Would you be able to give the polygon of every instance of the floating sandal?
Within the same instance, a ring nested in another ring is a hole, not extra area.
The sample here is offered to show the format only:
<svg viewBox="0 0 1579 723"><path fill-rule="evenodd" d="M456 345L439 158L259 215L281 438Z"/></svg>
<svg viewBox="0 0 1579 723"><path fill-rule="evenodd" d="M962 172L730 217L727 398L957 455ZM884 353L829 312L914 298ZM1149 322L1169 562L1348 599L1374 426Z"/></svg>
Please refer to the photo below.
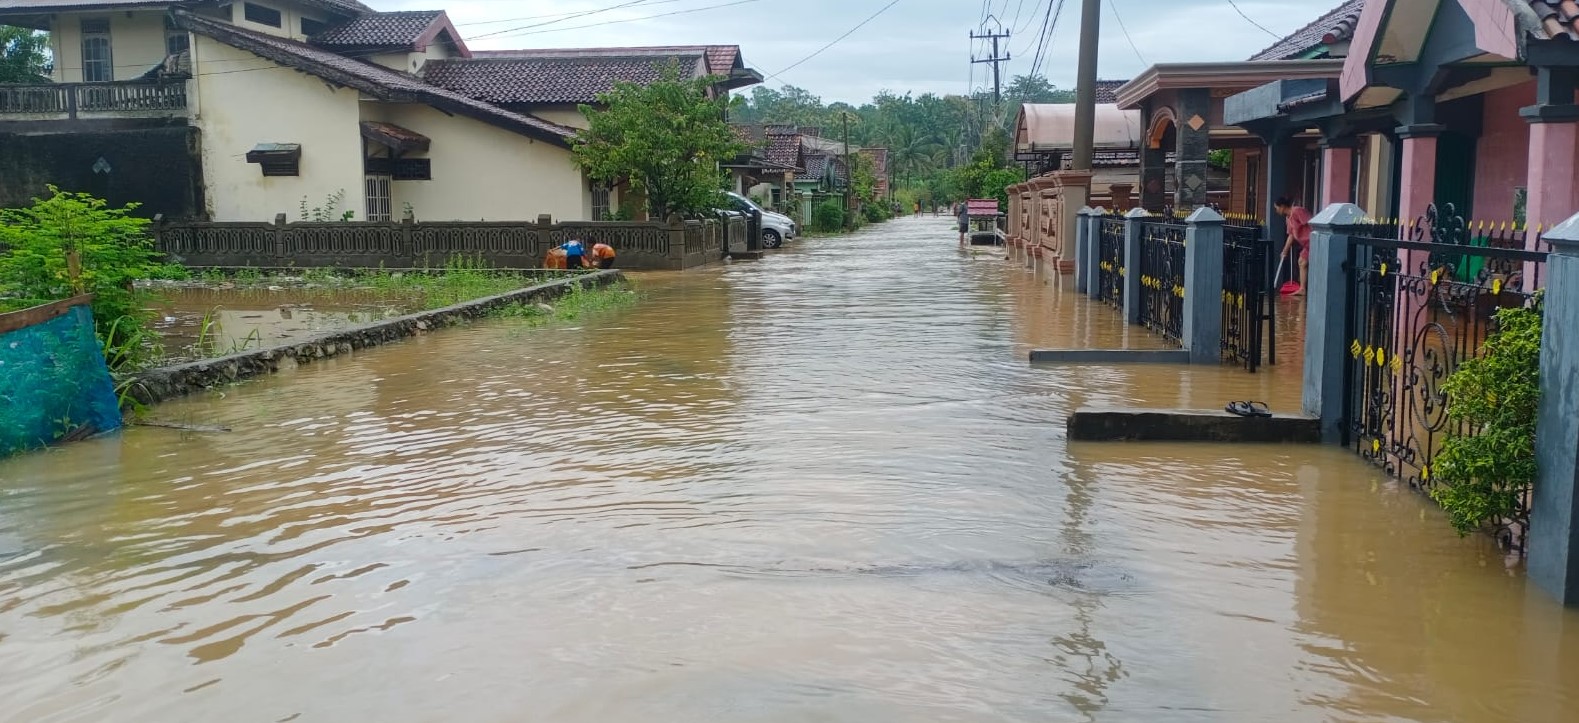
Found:
<svg viewBox="0 0 1579 723"><path fill-rule="evenodd" d="M1228 404L1225 408L1226 411L1237 416L1248 417L1271 417L1272 415L1268 408L1264 403L1252 401L1236 401Z"/></svg>

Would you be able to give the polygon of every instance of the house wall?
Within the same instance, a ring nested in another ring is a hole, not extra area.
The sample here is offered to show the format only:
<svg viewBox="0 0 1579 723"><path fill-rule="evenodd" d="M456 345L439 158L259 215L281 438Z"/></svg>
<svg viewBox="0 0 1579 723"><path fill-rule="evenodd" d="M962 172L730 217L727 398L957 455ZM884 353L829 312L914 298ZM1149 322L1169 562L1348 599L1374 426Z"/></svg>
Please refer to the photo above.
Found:
<svg viewBox="0 0 1579 723"><path fill-rule="evenodd" d="M569 150L462 116L449 116L426 105L364 103L364 118L393 123L430 137L432 180L393 182L393 206L397 211L409 202L417 219L429 221L448 220L477 220L500 221L534 220L540 214L551 214L556 221L587 220L591 214L590 186L579 169L573 164Z"/></svg>
<svg viewBox="0 0 1579 723"><path fill-rule="evenodd" d="M1530 136L1529 124L1518 115L1519 108L1535 104L1535 88L1533 82L1496 90L1485 94L1484 111L1481 135L1477 142L1473 209L1475 217L1491 221L1513 221L1515 188L1526 187L1528 174L1528 148Z"/></svg>
<svg viewBox="0 0 1579 723"><path fill-rule="evenodd" d="M528 112L537 117L559 124L579 129L586 129L590 125L586 117L574 105L564 107L543 107L530 109Z"/></svg>
<svg viewBox="0 0 1579 723"><path fill-rule="evenodd" d="M134 78L162 63L166 56L164 9L156 11L123 11L88 13L63 13L52 16L50 38L54 64L51 78L57 82L82 82L82 52L80 23L83 18L110 18L112 80L126 80Z"/></svg>
<svg viewBox="0 0 1579 723"><path fill-rule="evenodd" d="M294 4L277 0L235 0L231 6L232 17L231 22L239 27L258 32L305 41L306 37L301 31L301 19L306 18L325 23L328 15L322 11L303 8ZM272 8L281 12L282 22L279 28L245 20L244 3Z"/></svg>
<svg viewBox="0 0 1579 723"><path fill-rule="evenodd" d="M198 35L192 47L198 105L194 110L194 124L200 128L207 204L214 221L271 221L278 212L297 218L304 198L310 208L321 205L330 194L343 192L341 210L354 210L358 219L365 213L358 91L331 87L322 81ZM295 177L263 177L259 165L245 162L245 154L259 143L301 143L300 175Z"/></svg>
<svg viewBox="0 0 1579 723"><path fill-rule="evenodd" d="M427 61L432 60L446 59L452 56L447 45L436 41L428 46L424 51L416 52L385 53L368 56L366 59L372 62L394 70L416 74L420 72Z"/></svg>

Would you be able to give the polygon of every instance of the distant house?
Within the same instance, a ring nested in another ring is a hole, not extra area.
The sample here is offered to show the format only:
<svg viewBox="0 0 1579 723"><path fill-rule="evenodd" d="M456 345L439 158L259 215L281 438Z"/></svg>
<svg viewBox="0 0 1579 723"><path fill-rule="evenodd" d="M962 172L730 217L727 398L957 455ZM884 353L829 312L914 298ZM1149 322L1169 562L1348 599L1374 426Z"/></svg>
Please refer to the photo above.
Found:
<svg viewBox="0 0 1579 723"><path fill-rule="evenodd" d="M875 190L876 198L885 199L889 197L890 187L890 174L888 164L888 148L861 148L857 153L871 160L873 171L876 177Z"/></svg>
<svg viewBox="0 0 1579 723"><path fill-rule="evenodd" d="M50 182L122 202L143 202L145 212L228 221L266 221L338 198L338 209L365 220L396 220L408 214L426 220L530 219L544 213L566 221L600 217L618 202L610 189L594 187L571 161L571 138L586 124L575 105L592 102L617 81L651 82L670 61L692 75L720 75L711 92L720 94L761 80L743 65L736 46L473 52L443 11L377 12L355 0L251 0L222 4L206 0L0 0L0 22L49 31L55 64L50 83L0 86L0 161L14 173L0 189L0 205L23 203Z"/></svg>

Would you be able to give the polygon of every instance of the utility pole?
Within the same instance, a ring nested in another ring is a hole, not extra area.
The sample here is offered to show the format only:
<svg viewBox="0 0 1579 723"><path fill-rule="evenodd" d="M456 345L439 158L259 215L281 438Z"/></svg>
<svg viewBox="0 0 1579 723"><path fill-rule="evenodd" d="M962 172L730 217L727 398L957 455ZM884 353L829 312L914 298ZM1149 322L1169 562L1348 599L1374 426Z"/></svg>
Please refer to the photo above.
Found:
<svg viewBox="0 0 1579 723"><path fill-rule="evenodd" d="M1077 93L1074 123L1074 137L1071 170L1090 171L1092 167L1094 139L1094 123L1100 22L1101 0L1083 0L1077 70Z"/></svg>
<svg viewBox="0 0 1579 723"><path fill-rule="evenodd" d="M970 36L971 40L984 39L990 39L992 43L992 57L978 59L973 56L971 60L972 64L991 63L993 76L995 105L1001 104L1000 64L1010 61L1009 54L999 58L999 40L1010 38L1010 33L1006 31L996 33L992 32L986 32L981 34L971 31Z"/></svg>
<svg viewBox="0 0 1579 723"><path fill-rule="evenodd" d="M847 229L853 228L853 194L854 170L850 160L849 131L849 111L841 111L841 117L843 128L843 156L846 173L845 202L845 224Z"/></svg>

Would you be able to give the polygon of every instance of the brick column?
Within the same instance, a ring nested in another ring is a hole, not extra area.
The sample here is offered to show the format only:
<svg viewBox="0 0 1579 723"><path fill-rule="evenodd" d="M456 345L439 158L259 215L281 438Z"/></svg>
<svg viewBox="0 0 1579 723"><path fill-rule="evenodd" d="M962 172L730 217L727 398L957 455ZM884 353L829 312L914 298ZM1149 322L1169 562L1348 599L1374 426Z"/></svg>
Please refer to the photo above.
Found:
<svg viewBox="0 0 1579 723"><path fill-rule="evenodd" d="M1520 110L1520 115L1531 124L1529 150L1526 214L1527 226L1548 228L1579 210L1579 185L1574 176L1574 159L1579 158L1579 105L1575 105L1576 72L1572 69L1542 67L1537 72L1537 104ZM1529 239L1532 247L1536 237L1531 233Z"/></svg>
<svg viewBox="0 0 1579 723"><path fill-rule="evenodd" d="M1427 208L1434 200L1436 173L1437 138L1445 128L1437 124L1426 123L1398 127L1396 132L1403 144L1400 185L1399 214L1401 222L1405 225L1423 216Z"/></svg>
<svg viewBox="0 0 1579 723"><path fill-rule="evenodd" d="M1546 270L1549 279L1545 296L1539 378L1540 388L1535 447L1537 473L1533 488L1530 530L1527 538L1528 574L1534 583L1566 605L1579 605L1579 213L1545 234L1552 247Z"/></svg>
<svg viewBox="0 0 1579 723"><path fill-rule="evenodd" d="M1320 200L1321 206L1354 202L1352 181L1353 177L1354 151L1357 141L1353 139L1345 138L1330 140L1322 143L1322 184Z"/></svg>
<svg viewBox="0 0 1579 723"><path fill-rule="evenodd" d="M1320 419L1322 441L1331 444L1341 444L1343 439L1344 378L1349 342L1345 333L1348 304L1344 266L1348 257L1348 235L1343 228L1362 222L1366 213L1354 204L1338 204L1329 206L1313 217L1311 250L1308 269L1308 300L1302 390L1302 410L1304 414Z"/></svg>

